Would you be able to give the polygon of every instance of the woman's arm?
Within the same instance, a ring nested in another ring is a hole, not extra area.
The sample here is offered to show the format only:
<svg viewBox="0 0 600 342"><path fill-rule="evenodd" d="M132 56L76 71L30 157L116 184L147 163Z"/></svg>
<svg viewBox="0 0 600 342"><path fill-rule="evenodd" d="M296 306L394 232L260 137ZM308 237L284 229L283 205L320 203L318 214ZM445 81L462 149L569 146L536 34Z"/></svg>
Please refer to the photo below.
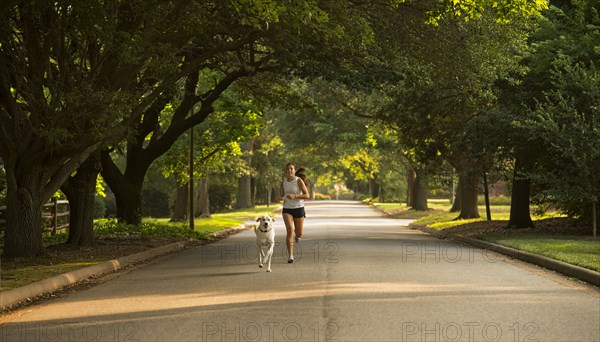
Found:
<svg viewBox="0 0 600 342"><path fill-rule="evenodd" d="M308 189L307 189L306 185L302 179L300 177L298 180L298 184L302 193L303 194L300 194L294 195L294 198L297 199L309 199Z"/></svg>

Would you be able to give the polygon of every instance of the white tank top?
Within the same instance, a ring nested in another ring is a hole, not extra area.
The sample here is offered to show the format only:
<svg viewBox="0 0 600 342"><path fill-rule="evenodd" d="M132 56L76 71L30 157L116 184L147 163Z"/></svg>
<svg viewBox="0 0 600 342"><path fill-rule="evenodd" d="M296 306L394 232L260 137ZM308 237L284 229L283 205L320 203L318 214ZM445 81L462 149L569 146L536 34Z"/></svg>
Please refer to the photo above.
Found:
<svg viewBox="0 0 600 342"><path fill-rule="evenodd" d="M304 207L304 199L291 199L287 198L287 195L292 194L296 194L298 195L303 193L298 184L299 177L294 177L293 181L288 181L287 178L284 178L283 181L284 199L283 208L290 209L295 209Z"/></svg>

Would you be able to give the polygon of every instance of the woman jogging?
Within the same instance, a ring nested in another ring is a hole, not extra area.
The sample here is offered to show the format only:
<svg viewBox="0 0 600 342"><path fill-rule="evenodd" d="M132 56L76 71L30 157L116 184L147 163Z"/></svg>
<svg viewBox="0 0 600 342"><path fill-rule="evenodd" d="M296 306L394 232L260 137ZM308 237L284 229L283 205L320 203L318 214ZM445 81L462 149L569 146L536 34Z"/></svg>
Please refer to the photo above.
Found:
<svg viewBox="0 0 600 342"><path fill-rule="evenodd" d="M303 172L303 168L297 170L294 164L290 163L285 166L285 176L282 183L280 191L284 198L283 209L282 213L287 233L286 242L289 256L288 263L294 263L293 253L294 242L299 243L302 236L305 215L304 204L304 200L309 198L306 182L306 178Z"/></svg>

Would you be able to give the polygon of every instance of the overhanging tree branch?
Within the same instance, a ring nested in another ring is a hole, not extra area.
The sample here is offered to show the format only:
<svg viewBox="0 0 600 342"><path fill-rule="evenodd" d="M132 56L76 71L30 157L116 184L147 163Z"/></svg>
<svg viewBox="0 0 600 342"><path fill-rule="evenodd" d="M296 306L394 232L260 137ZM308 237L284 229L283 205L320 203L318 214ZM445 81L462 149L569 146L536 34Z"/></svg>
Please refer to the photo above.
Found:
<svg viewBox="0 0 600 342"><path fill-rule="evenodd" d="M99 142L95 144L90 146L79 154L74 156L64 163L63 167L59 168L50 179L47 184L46 184L42 193L42 198L45 200L50 198L56 191L66 180L71 175L72 171L78 168L89 156L93 152L99 148L103 144Z"/></svg>

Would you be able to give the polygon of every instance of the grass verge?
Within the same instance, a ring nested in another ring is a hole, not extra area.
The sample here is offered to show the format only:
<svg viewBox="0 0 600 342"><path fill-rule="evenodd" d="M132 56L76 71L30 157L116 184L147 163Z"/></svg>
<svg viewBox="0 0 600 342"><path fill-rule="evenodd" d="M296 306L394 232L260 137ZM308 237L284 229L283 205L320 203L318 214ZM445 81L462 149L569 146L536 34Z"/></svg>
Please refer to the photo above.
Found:
<svg viewBox="0 0 600 342"><path fill-rule="evenodd" d="M600 272L600 241L596 241L580 237L568 236L543 236L533 235L517 236L495 235L481 235L480 239L510 247L524 251L544 256L594 270Z"/></svg>
<svg viewBox="0 0 600 342"><path fill-rule="evenodd" d="M0 259L0 292L9 290L70 271L126 256L171 243L184 240L191 244L203 245L213 240L208 234L234 227L239 227L247 221L275 210L278 206L257 206L256 208L239 210L223 213L215 214L210 218L199 218L195 220L195 230L191 231L187 223L177 222L169 222L169 218L145 218L140 226L121 224L113 219L106 219L96 220L94 229L96 242L93 246L74 246L66 245L67 233L63 231L53 236L49 235L44 235L44 243L47 252L46 256L34 258L17 258L10 260Z"/></svg>
<svg viewBox="0 0 600 342"><path fill-rule="evenodd" d="M536 227L532 229L507 229L510 210L510 206L505 204L491 205L491 211L492 221L486 221L485 216L485 206L478 206L482 219L456 220L458 213L449 213L450 205L437 202L429 202L430 211L422 212L415 212L401 204L374 204L379 208L398 218L414 218L412 226L429 228L479 239L495 243L528 252L541 255L600 272L600 239L591 237L591 228L556 212L547 213L543 215L531 215Z"/></svg>

